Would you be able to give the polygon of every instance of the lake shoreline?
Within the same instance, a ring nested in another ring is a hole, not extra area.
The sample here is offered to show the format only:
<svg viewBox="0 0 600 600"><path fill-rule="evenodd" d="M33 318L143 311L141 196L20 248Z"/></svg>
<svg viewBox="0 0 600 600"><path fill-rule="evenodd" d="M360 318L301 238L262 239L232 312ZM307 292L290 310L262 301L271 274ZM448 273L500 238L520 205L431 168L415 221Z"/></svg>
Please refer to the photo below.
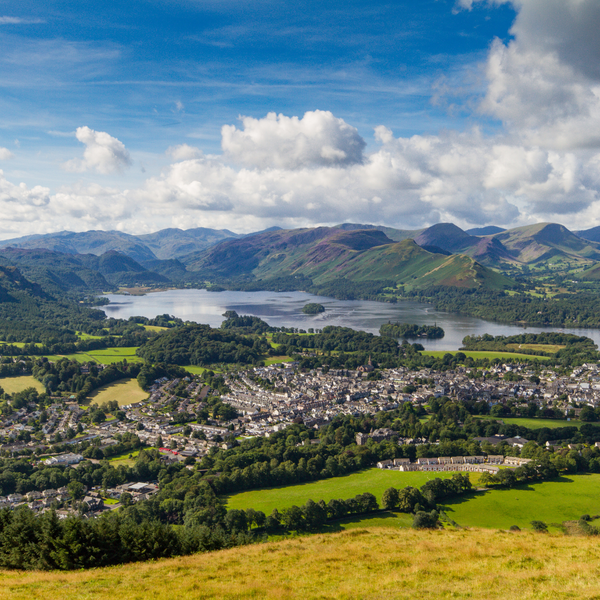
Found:
<svg viewBox="0 0 600 600"><path fill-rule="evenodd" d="M439 325L445 332L445 337L438 340L419 339L426 350L458 350L462 345L463 338L468 335L513 335L525 332L536 333L547 331L556 331L589 337L600 344L600 330L594 329L532 326L493 322L470 316L445 312L437 309L431 304L411 299L390 303L367 300L338 300L334 298L318 296L305 292L236 291L226 290L217 292L195 288L175 288L140 295L120 294L105 294L111 303L97 307L110 317L127 319L132 316L143 316L153 318L166 313L186 320L218 327L224 319L223 313L229 310L261 318L272 326L321 329L328 325L343 326L378 334L381 325L388 322L396 322L423 325ZM317 315L306 315L300 311L309 302L321 303L327 310Z"/></svg>

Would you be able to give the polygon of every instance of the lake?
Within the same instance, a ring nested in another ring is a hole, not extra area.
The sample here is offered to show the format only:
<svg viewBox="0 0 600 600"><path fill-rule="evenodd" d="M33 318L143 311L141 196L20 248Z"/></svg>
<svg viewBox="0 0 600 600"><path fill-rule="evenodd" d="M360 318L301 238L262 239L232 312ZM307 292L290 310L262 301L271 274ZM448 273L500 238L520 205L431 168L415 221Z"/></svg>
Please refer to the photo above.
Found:
<svg viewBox="0 0 600 600"><path fill-rule="evenodd" d="M440 340L419 340L427 350L456 350L461 346L462 340L466 335L513 335L525 332L560 331L589 337L600 345L600 329L572 329L528 327L495 323L476 318L449 313L437 310L431 305L408 301L392 304L361 300L345 301L299 292L255 292L233 291L211 292L204 290L179 289L150 293L142 296L107 294L110 304L100 307L109 317L127 319L132 316L144 316L150 318L166 313L183 319L218 327L224 319L222 315L226 310L234 310L240 314L260 317L274 327L322 328L328 325L343 326L378 334L380 325L389 321L414 324L439 325L445 330L445 337ZM300 311L308 302L318 302L327 310L319 315L305 315Z"/></svg>

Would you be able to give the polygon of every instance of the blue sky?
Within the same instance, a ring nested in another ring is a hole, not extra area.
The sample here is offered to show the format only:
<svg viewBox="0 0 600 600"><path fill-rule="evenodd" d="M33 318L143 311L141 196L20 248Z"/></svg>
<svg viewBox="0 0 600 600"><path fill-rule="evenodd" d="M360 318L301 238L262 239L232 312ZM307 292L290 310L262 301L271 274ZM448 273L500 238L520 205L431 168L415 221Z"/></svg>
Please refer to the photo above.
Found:
<svg viewBox="0 0 600 600"><path fill-rule="evenodd" d="M523 72L527 56L559 61L542 72L562 91L586 84L592 97L597 75L577 72L577 36L596 13L593 0L563 0L572 7L563 43L551 48L537 40L531 22L566 23L557 0L434 0L382 2L322 2L135 0L119 2L0 0L0 168L3 172L0 237L68 228L81 230L90 228L150 231L165 226L209 226L245 229L274 224L291 226L365 219L397 226L421 226L443 218L466 226L492 222L510 225L557 215L575 226L597 199L593 144L585 140L553 149L548 128L570 125L551 121L567 102L582 107L578 99L540 96L538 102L549 102L547 119L531 119L529 101L549 86L511 97L537 75ZM575 152L582 187L568 212L553 183L566 172L569 152ZM353 160L312 157L347 153L340 127L352 128L365 147ZM471 174L444 167L458 155L468 164L478 164L479 157L464 154L475 147L481 159L498 154L498 164L483 164ZM298 120L266 122L269 112ZM307 113L316 114L311 126L296 122ZM224 125L236 126L229 143L223 136ZM514 173L515 163L531 165L528 172ZM595 107L587 104L579 111L595 118ZM345 195L339 193L342 181L351 181ZM393 134L373 135L381 125ZM375 168L384 162L391 167L384 174ZM282 152L298 158L281 162ZM562 152L562 167L552 154ZM240 115L256 120L244 125ZM358 187L361 193L346 201Z"/></svg>

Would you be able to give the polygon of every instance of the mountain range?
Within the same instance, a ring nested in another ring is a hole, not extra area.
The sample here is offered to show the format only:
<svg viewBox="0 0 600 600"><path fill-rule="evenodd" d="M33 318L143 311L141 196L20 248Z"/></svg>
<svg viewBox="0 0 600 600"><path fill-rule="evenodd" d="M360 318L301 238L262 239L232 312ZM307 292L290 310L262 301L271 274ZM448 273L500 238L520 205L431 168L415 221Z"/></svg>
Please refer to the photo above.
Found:
<svg viewBox="0 0 600 600"><path fill-rule="evenodd" d="M560 224L544 223L507 230L493 226L465 231L451 223L440 223L421 230L404 230L374 225L346 223L331 227L319 227L290 230L275 228L242 236L225 229L165 229L151 234L133 235L115 231L62 232L0 241L0 267L18 267L26 278L52 292L75 290L84 292L113 290L119 287L142 285L153 287L214 282L230 286L253 285L255 290L264 285L274 289L338 285L368 285L378 281L381 287L402 286L406 289L420 289L438 285L471 288L502 289L515 284L501 271L550 263L584 268L582 278L599 279L600 268L600 227L573 233Z"/></svg>

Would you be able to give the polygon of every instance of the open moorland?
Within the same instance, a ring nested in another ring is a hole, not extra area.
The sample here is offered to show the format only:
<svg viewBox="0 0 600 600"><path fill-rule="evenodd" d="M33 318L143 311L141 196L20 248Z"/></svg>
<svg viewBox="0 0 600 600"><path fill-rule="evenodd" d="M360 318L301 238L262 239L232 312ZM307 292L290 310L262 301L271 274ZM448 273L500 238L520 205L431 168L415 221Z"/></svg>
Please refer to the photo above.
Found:
<svg viewBox="0 0 600 600"><path fill-rule="evenodd" d="M148 398L148 393L141 389L136 379L132 379L124 381L118 381L104 386L94 391L90 396L90 401L99 404L111 401L117 401L120 406L126 405L139 402Z"/></svg>
<svg viewBox="0 0 600 600"><path fill-rule="evenodd" d="M63 597L104 600L149 600L169 598L204 599L210 598L229 599L255 598L278 599L345 599L484 598L488 600L529 600L569 598L586 599L598 598L600 572L597 568L600 550L596 539L548 534L493 532L487 530L425 531L362 528L335 534L310 536L173 559L68 573L0 572L0 587L2 600L53 600Z"/></svg>

